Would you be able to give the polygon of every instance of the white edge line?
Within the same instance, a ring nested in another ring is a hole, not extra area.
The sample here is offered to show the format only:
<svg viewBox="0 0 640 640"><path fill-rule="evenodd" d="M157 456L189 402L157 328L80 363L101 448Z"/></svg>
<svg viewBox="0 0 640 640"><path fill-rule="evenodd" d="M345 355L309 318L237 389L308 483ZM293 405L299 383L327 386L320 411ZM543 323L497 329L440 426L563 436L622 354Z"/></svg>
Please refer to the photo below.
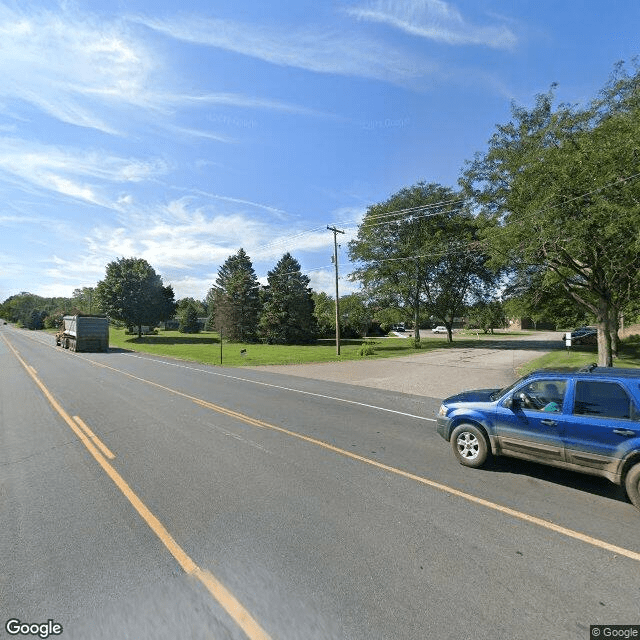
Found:
<svg viewBox="0 0 640 640"><path fill-rule="evenodd" d="M350 404L412 418L425 421L436 422L436 419L390 409L360 402L321 394L282 386L264 382L258 381L202 369L190 366L165 361L161 359L151 358L134 354L121 354L127 357L131 357L156 362L170 366L191 370L230 379L297 393Z"/></svg>

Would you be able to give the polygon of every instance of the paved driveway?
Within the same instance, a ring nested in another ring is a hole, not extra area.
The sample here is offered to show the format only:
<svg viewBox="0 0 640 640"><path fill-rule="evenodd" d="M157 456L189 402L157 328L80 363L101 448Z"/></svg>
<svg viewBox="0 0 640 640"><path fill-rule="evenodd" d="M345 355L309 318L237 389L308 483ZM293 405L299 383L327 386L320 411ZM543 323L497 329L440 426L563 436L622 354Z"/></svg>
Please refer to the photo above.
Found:
<svg viewBox="0 0 640 640"><path fill-rule="evenodd" d="M459 391L476 388L490 388L507 386L517 378L516 369L523 364L548 352L562 347L559 332L539 332L528 336L510 337L503 335L481 340L478 347L465 347L444 349L395 358L310 364L265 366L252 368L321 380L327 380L437 398L443 398Z"/></svg>

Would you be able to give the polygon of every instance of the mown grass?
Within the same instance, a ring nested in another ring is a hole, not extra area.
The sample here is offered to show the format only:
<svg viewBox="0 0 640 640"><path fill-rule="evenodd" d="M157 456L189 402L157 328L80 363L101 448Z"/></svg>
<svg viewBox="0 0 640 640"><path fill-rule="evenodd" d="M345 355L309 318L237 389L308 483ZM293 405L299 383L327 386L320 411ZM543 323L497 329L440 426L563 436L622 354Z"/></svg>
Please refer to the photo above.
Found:
<svg viewBox="0 0 640 640"><path fill-rule="evenodd" d="M532 332L488 334L460 331L455 334L454 341L450 344L441 338L422 337L421 348L414 348L411 339L387 337L362 340L341 340L341 356L336 355L335 341L324 340L312 345L275 345L234 343L222 342L222 364L226 366L247 366L333 362L352 360L400 357L437 349L460 348L480 348L489 346L492 338L516 338ZM221 364L220 336L213 332L202 332L198 334L183 334L176 331L160 331L157 335L144 336L140 339L135 336L125 334L124 329L110 327L110 348L118 348L210 364ZM539 368L576 368L596 362L598 358L596 345L573 346L571 350L557 349L529 362L518 369L519 376ZM640 339L636 337L622 341L619 356L614 362L614 366L640 368ZM360 353L364 343L370 343L374 350L374 354L363 356Z"/></svg>
<svg viewBox="0 0 640 640"><path fill-rule="evenodd" d="M593 345L582 345L565 349L560 349L546 354L529 362L521 367L518 372L521 376L534 370L542 368L578 368L598 361L597 347ZM613 367L640 368L640 342L635 340L623 340L620 346L618 358L614 359Z"/></svg>
<svg viewBox="0 0 640 640"><path fill-rule="evenodd" d="M124 329L110 328L110 348L120 348L204 363L228 366L247 366L333 362L363 359L399 357L435 349L481 346L483 336L456 337L451 345L441 337L433 338L422 338L419 349L415 349L412 339L391 337L348 340L341 340L341 354L337 356L335 342L331 340L322 340L310 345L278 345L231 343L223 341L222 348L222 359L219 334L212 332L203 332L196 334L183 334L177 331L169 331L159 330L157 335L150 335L139 338L134 335L126 335ZM359 355L364 344L373 347L373 354L365 356Z"/></svg>

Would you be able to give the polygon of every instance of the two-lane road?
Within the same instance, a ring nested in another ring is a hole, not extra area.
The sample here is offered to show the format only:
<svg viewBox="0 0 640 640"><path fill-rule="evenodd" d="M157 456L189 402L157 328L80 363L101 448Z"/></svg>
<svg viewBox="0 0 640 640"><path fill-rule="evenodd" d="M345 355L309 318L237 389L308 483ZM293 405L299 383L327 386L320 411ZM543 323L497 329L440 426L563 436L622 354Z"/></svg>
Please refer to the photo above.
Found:
<svg viewBox="0 0 640 640"><path fill-rule="evenodd" d="M54 348L48 336L1 326L0 331L0 497L2 535L0 544L2 637L11 637L4 624L9 620L63 625L62 638L206 638L341 639L510 638L589 638L589 624L640 623L640 517L618 490L604 482L529 465L501 463L491 470L475 471L457 465L448 447L435 433L433 417L440 400L262 372L225 369L113 351L107 354L74 354Z"/></svg>

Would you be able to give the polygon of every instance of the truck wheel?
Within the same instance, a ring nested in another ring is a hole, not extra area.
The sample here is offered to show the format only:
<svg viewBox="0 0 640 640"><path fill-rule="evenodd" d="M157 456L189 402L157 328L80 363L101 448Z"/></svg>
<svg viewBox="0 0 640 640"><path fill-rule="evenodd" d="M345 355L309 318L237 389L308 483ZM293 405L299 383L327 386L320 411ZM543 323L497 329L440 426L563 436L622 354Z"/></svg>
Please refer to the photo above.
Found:
<svg viewBox="0 0 640 640"><path fill-rule="evenodd" d="M626 475L625 484L625 488L630 501L640 510L640 463L637 463L630 468Z"/></svg>
<svg viewBox="0 0 640 640"><path fill-rule="evenodd" d="M486 461L489 455L489 445L483 432L478 428L470 424L462 424L455 428L451 436L451 442L455 456L462 465L474 468L482 467Z"/></svg>

